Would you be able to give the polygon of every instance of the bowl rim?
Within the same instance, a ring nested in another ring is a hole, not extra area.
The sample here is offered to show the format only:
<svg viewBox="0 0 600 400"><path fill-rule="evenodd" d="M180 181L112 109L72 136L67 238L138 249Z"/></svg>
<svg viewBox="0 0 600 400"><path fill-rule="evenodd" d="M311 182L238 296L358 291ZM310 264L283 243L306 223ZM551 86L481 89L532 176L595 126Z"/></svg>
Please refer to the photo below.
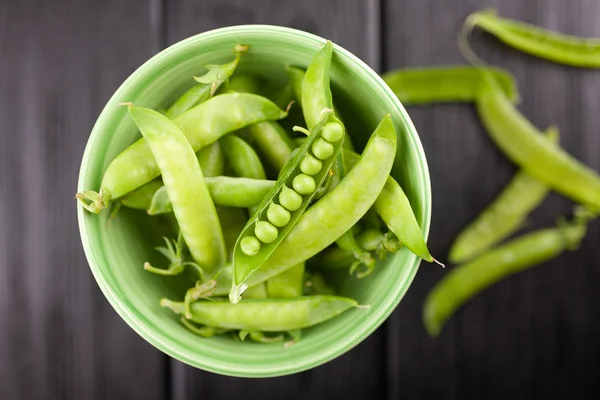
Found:
<svg viewBox="0 0 600 400"><path fill-rule="evenodd" d="M413 281L421 261L411 253L406 262L409 266L404 281L400 282L393 294L388 297L391 301L384 303L375 316L363 325L364 329L358 330L344 340L322 351L318 357L307 357L280 368L263 369L251 371L220 366L193 356L165 338L157 335L153 331L142 318L128 308L118 291L109 284L98 265L86 228L84 207L77 204L77 214L80 237L88 264L97 283L106 298L117 313L137 334L162 352L191 366L210 372L239 377L274 377L292 374L308 370L329 362L354 348L372 334L389 318L404 296ZM95 123L88 139L82 158L78 180L78 191L83 190L92 149L100 135L100 127L112 112L112 105L116 103L126 89L167 57L188 46L195 46L210 37L244 33L266 33L291 35L316 45L326 44L326 39L314 34L297 29L282 26L265 24L243 24L214 29L188 37L166 48L154 55L135 70L119 87L107 102ZM416 150L415 158L421 166L421 176L416 177L420 183L423 219L421 228L426 241L429 235L431 216L431 185L428 165L423 147L416 129L406 110L400 101L379 75L364 62L349 51L334 43L334 52L343 55L374 80L378 85L378 92L385 94L399 116L405 128L407 137Z"/></svg>

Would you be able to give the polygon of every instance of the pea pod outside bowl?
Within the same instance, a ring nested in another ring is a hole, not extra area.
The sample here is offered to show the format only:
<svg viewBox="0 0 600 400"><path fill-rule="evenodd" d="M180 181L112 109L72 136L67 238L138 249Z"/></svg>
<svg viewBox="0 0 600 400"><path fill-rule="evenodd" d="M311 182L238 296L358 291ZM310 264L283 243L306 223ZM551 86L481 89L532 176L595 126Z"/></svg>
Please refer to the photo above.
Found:
<svg viewBox="0 0 600 400"><path fill-rule="evenodd" d="M304 331L302 340L288 349L276 344L259 344L233 341L228 337L199 338L181 327L176 316L158 306L160 298L179 298L191 284L185 277L167 278L149 274L141 267L145 261L161 260L153 248L160 245L168 225L139 211L122 208L108 224L110 213L91 214L78 204L77 209L81 240L91 270L101 290L119 315L143 338L168 355L192 366L219 374L244 377L267 377L287 375L314 368L349 351L371 334L389 317L409 289L421 260L404 248L382 261L370 277L359 280L347 275L334 283L339 294L371 307L351 310L329 321ZM190 37L165 49L142 65L124 82L107 103L92 130L81 163L77 191L97 188L108 165L122 150L139 138L139 133L121 102L132 102L138 106L159 110L164 109L195 83L191 77L205 73L204 65L225 63L231 60L233 47L238 44L250 45L236 71L257 75L284 86L287 81L286 65L292 65L305 69L327 40L299 30L269 25L242 25L213 30ZM426 239L429 231L431 210L430 177L424 152L416 130L405 109L381 78L360 59L338 45L334 45L331 73L333 97L357 149L363 148L372 132L384 115L391 114L398 138L398 149L391 174L402 186L410 200Z"/></svg>

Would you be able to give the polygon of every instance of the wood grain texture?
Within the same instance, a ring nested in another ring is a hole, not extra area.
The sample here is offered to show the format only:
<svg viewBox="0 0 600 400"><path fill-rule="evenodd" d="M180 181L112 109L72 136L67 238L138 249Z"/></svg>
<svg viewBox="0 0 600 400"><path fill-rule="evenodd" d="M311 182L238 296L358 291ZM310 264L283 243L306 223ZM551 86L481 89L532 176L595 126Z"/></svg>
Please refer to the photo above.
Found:
<svg viewBox="0 0 600 400"><path fill-rule="evenodd" d="M117 315L104 298L93 278L82 251L76 220L75 194L79 165L86 141L94 122L108 98L128 75L153 53L147 38L148 7L142 8L128 2L40 2L2 2L0 8L0 218L0 399L50 399L163 398L165 357L142 340Z"/></svg>
<svg viewBox="0 0 600 400"><path fill-rule="evenodd" d="M312 0L299 2L226 0L68 1L28 1L0 3L0 399L103 399L266 398L455 398L460 399L583 398L600 390L600 305L598 301L600 222L593 223L580 250L509 279L484 292L458 312L437 340L427 338L420 319L424 296L446 271L424 263L410 290L394 314L376 333L350 352L314 370L287 377L258 380L229 378L197 370L167 358L134 333L108 305L89 271L79 240L73 196L83 148L94 122L109 97L131 72L165 46L194 34L222 26L246 23L268 23L295 27L332 39L378 69L465 63L456 48L456 32L469 12L496 6L501 14L567 33L600 37L600 4L595 0L456 0L448 1L424 0ZM408 109L424 144L432 176L434 206L430 244L433 255L443 260L455 235L497 195L516 170L486 136L471 105L442 105ZM596 170L600 170L600 72L560 66L514 51L490 36L475 31L470 42L478 54L489 63L509 68L517 77L523 99L519 109L541 129L555 123L561 130L561 146ZM527 230L552 225L557 216L571 212L572 202L554 194L531 216Z"/></svg>
<svg viewBox="0 0 600 400"><path fill-rule="evenodd" d="M261 0L250 2L239 0L206 0L201 2L193 1L168 1L166 11L166 37L169 44L204 31L230 25L258 23L281 25L304 30L330 39L362 58L376 68L379 61L379 16L378 1L343 0L331 1L314 0L298 2L285 2L270 0ZM359 398L381 398L383 394L383 346L381 330L349 353L319 368L292 376L262 380L255 380L223 377L194 369L173 360L172 394L174 399L201 398L218 395L225 398L243 395L245 399L279 398L298 399L335 398L341 394L350 391Z"/></svg>
<svg viewBox="0 0 600 400"><path fill-rule="evenodd" d="M420 321L421 306L428 291L445 272L424 264L408 294L388 323L388 398L499 398L568 398L598 391L600 342L597 338L598 301L593 288L600 283L597 246L600 239L597 221L592 226L580 250L507 280L486 291L459 311L436 341L427 337ZM431 170L434 204L430 242L433 255L444 258L455 235L484 208L510 178L516 169L495 147L482 128L472 106L446 105L408 109L425 146ZM442 2L426 0L417 2L386 2L384 17L385 68L464 63L456 45L456 32L469 12L494 6L503 15L568 33L600 37L600 29L595 22L600 16L599 3L591 1L464 1ZM523 99L519 109L541 129L555 123L561 130L561 146L598 171L600 161L598 123L598 72L560 66L514 51L488 35L474 32L471 42L477 53L487 62L507 68L516 75ZM553 193L531 217L527 230L553 225L556 216L571 213L572 203Z"/></svg>

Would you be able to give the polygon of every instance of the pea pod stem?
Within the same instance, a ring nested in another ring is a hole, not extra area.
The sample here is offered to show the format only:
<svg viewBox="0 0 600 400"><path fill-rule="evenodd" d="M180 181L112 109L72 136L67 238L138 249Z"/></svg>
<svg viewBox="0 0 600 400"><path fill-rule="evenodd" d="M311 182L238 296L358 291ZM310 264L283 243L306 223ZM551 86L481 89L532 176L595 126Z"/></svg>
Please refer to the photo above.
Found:
<svg viewBox="0 0 600 400"><path fill-rule="evenodd" d="M165 115L170 119L175 118L199 103L213 96L216 91L222 83L226 81L233 74L239 63L241 55L248 50L248 46L243 46L237 45L235 48L236 55L233 61L222 65L213 65L207 66L208 72L201 77L195 79L198 83L188 90L181 96L166 110Z"/></svg>
<svg viewBox="0 0 600 400"><path fill-rule="evenodd" d="M456 267L449 271L439 283L431 290L426 299L423 310L423 322L430 336L437 336L445 323L456 310L480 292L507 277L547 261L556 257L565 251L575 249L586 233L587 216L580 216L575 218L573 222L554 228L540 230L512 240L461 266Z"/></svg>
<svg viewBox="0 0 600 400"><path fill-rule="evenodd" d="M449 260L453 263L462 263L480 254L508 237L522 227L527 216L542 203L549 193L548 187L523 171L519 171L493 202L457 236L449 251ZM546 133L548 140L555 144L558 140L558 130L554 127L549 127Z"/></svg>
<svg viewBox="0 0 600 400"><path fill-rule="evenodd" d="M526 173L561 194L595 210L600 210L600 175L546 139L510 102L493 78L488 75L476 103L478 113L490 137L505 154Z"/></svg>

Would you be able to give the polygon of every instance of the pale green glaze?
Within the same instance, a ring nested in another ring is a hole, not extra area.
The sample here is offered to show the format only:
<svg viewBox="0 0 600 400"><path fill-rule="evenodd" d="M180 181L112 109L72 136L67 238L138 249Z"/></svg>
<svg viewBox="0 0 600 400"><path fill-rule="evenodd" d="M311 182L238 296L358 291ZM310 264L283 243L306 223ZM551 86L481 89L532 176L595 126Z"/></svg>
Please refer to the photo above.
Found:
<svg viewBox="0 0 600 400"><path fill-rule="evenodd" d="M162 277L147 273L142 267L144 261L163 261L153 247L163 244L161 236L169 232L161 226L163 219L147 217L143 212L123 208L109 225L105 224L110 213L92 214L77 205L78 218L83 246L91 269L102 291L120 316L147 341L172 357L196 367L222 374L251 377L264 377L290 374L316 367L352 349L378 328L396 307L410 286L419 265L418 258L404 248L388 258L368 278L357 280L349 276L336 284L340 295L351 297L372 307L347 312L316 327L304 330L302 340L285 350L280 344L261 344L249 342L236 342L227 337L200 338L182 327L178 316L158 306L159 298L181 299L183 292L195 283L191 276ZM223 63L231 60L231 49L238 43L250 44L250 50L243 55L238 71L287 82L286 64L306 68L312 58L325 42L322 38L293 29L261 25L222 28L192 37L174 45L155 56L132 74L110 99L95 125L83 156L78 185L79 190L99 187L104 170L121 151L137 139L139 134L125 107L119 107L118 102L131 101L140 106L156 108L166 107L194 83L189 77L203 73L202 65ZM415 213L426 238L429 230L431 208L430 181L425 156L416 131L406 112L390 89L367 65L345 50L334 45L331 78L334 98L344 118L348 131L359 150L363 147L371 133L386 113L391 113L398 136L398 149L392 174L402 186L415 209Z"/></svg>

